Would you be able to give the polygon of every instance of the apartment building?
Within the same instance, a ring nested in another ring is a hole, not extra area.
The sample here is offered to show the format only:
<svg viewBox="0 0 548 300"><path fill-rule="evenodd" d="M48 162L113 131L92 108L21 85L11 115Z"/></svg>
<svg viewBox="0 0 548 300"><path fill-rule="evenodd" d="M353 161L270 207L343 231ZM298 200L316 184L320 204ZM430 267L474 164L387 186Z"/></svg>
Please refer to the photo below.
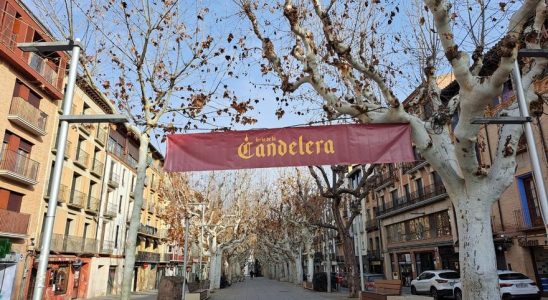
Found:
<svg viewBox="0 0 548 300"><path fill-rule="evenodd" d="M18 42L51 41L51 37L31 13L20 1L10 0L0 0L0 98L3 103L0 107L0 131L3 141L0 158L0 298L7 299L24 296L25 286L22 279L31 271L33 242L32 238L36 235L44 202L45 179L49 170L48 161L55 132L54 127L58 104L62 98L62 90L67 58L64 54L52 53L46 54L26 53L15 47Z"/></svg>
<svg viewBox="0 0 548 300"><path fill-rule="evenodd" d="M45 299L71 298L81 298L86 296L88 282L91 277L90 266L91 262L98 251L96 236L98 227L98 219L106 155L106 145L108 134L108 124L71 124L68 131L64 152L63 168L58 196L58 204L52 237L46 282ZM72 106L72 115L112 114L113 110L104 97L90 86L84 79L78 79ZM52 171L57 151L57 143L55 134L54 142L48 151L49 155L44 165L47 170L46 185L37 218L41 222L35 227L43 229L45 216L47 209ZM36 268L39 260L35 258L29 282L29 295L33 292ZM39 256L42 230L37 230L33 236L38 259ZM58 118L56 118L52 127L57 131L58 125ZM62 112L59 105L58 113Z"/></svg>

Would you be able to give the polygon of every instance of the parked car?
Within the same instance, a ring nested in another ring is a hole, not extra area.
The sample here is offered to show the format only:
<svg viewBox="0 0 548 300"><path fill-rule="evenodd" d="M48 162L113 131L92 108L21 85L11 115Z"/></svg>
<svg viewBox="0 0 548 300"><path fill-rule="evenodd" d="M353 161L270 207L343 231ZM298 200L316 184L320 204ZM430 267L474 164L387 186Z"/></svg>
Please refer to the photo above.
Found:
<svg viewBox="0 0 548 300"><path fill-rule="evenodd" d="M459 282L460 277L459 273L453 270L433 270L429 271L426 271L422 273L415 279L411 281L411 294L427 294L431 295L435 299L439 299L445 296L453 295L453 286Z"/></svg>
<svg viewBox="0 0 548 300"><path fill-rule="evenodd" d="M501 292L502 298L503 300L510 299L541 299L540 291L535 282L526 276L520 273L511 271L497 271L499 279L499 284ZM454 285L454 297L458 300L462 300L462 291L461 284L460 282Z"/></svg>
<svg viewBox="0 0 548 300"><path fill-rule="evenodd" d="M366 291L376 290L375 289L375 280L385 279L385 278L384 274L364 273L364 286Z"/></svg>

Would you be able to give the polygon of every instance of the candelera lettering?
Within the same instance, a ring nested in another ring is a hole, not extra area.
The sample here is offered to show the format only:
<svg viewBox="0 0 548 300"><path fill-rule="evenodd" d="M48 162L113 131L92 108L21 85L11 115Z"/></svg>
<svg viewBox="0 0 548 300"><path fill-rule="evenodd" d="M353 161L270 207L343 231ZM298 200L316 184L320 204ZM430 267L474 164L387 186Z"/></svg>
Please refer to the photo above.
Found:
<svg viewBox="0 0 548 300"><path fill-rule="evenodd" d="M247 134L243 143L239 145L237 151L239 157L246 160L255 157L259 158L280 156L281 158L287 154L292 156L299 155L308 155L331 154L335 153L334 141L330 139L327 140L307 141L301 135L297 140L293 140L289 142L279 139L273 136L265 138L266 137L255 138L255 142L250 142Z"/></svg>

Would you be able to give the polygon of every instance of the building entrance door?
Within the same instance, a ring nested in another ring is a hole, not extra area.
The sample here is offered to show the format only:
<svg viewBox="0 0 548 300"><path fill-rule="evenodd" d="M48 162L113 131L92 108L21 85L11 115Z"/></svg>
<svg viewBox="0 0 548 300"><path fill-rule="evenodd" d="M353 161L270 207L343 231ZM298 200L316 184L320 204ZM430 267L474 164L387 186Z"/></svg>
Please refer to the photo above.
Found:
<svg viewBox="0 0 548 300"><path fill-rule="evenodd" d="M113 294L114 282L115 282L116 266L111 266L110 265L109 270L107 285L107 295L111 295Z"/></svg>

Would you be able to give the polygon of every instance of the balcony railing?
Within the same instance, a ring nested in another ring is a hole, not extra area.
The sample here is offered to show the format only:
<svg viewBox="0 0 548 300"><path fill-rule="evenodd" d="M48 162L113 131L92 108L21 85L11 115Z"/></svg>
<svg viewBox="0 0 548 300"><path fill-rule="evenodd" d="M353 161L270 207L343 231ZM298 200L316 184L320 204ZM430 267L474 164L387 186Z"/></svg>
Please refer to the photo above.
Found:
<svg viewBox="0 0 548 300"><path fill-rule="evenodd" d="M515 227L519 230L524 230L536 228L543 226L543 221L539 211L539 214L524 211L520 209L513 211Z"/></svg>
<svg viewBox="0 0 548 300"><path fill-rule="evenodd" d="M29 154L22 152L18 152L8 149L4 146L0 155L0 175L22 183L29 185L33 185L37 184L37 176L39 169L39 162L33 160L29 158Z"/></svg>
<svg viewBox="0 0 548 300"><path fill-rule="evenodd" d="M112 241L102 241L102 244L100 248L100 253L103 254L112 254L114 251L114 242Z"/></svg>
<svg viewBox="0 0 548 300"><path fill-rule="evenodd" d="M85 169L88 167L89 163L90 155L85 151L81 149L78 149L76 159L74 162L76 164Z"/></svg>
<svg viewBox="0 0 548 300"><path fill-rule="evenodd" d="M380 260L380 249L375 249L377 250L367 250L367 255L369 259L374 260Z"/></svg>
<svg viewBox="0 0 548 300"><path fill-rule="evenodd" d="M39 73L45 79L51 84L57 88L57 83L58 75L56 71L51 67L47 60L41 57L37 54L33 52L29 52L29 60L28 62L29 66Z"/></svg>
<svg viewBox="0 0 548 300"><path fill-rule="evenodd" d="M108 135L107 131L102 129L99 126L96 131L96 133L95 138L97 142L103 146L105 145L108 137Z"/></svg>
<svg viewBox="0 0 548 300"><path fill-rule="evenodd" d="M50 250L55 252L68 253L97 253L98 240L94 239L86 238L75 236L59 234L52 234ZM38 240L41 241L41 238ZM40 245L37 247L40 248Z"/></svg>
<svg viewBox="0 0 548 300"><path fill-rule="evenodd" d="M96 159L93 160L93 165L91 171L91 173L99 177L103 177L104 163Z"/></svg>
<svg viewBox="0 0 548 300"><path fill-rule="evenodd" d="M89 196L87 200L87 203L85 209L88 213L96 215L99 211L100 201L99 199L95 197Z"/></svg>
<svg viewBox="0 0 548 300"><path fill-rule="evenodd" d="M31 132L31 133L43 136L46 134L46 130L48 115L44 112L30 104L29 102L20 97L13 97L10 109L8 116L8 119Z"/></svg>
<svg viewBox="0 0 548 300"><path fill-rule="evenodd" d="M150 226L148 225L140 224L139 228L138 229L138 233L142 234L156 237L158 234L158 229L155 227Z"/></svg>
<svg viewBox="0 0 548 300"><path fill-rule="evenodd" d="M397 177L396 173L393 169L383 173L370 178L374 178L373 179L374 188L379 188L386 185L387 184L396 181Z"/></svg>
<svg viewBox="0 0 548 300"><path fill-rule="evenodd" d="M365 225L366 231L370 231L378 229L378 220L376 219L369 219L371 220L367 220Z"/></svg>
<svg viewBox="0 0 548 300"><path fill-rule="evenodd" d="M70 141L66 140L64 153L64 157L67 159L71 157L71 150L72 144ZM55 155L57 151L57 138L56 136L54 144L51 146L53 146L52 151Z"/></svg>
<svg viewBox="0 0 548 300"><path fill-rule="evenodd" d="M431 199L437 196L446 195L446 190L443 184L433 184L431 185L425 186L422 190L418 190L411 193L407 196L400 197L385 204L385 208L379 207L377 210L377 215L381 215L403 208Z"/></svg>
<svg viewBox="0 0 548 300"><path fill-rule="evenodd" d="M87 198L85 193L81 192L77 190L73 190L70 195L70 198L66 205L80 209L85 207Z"/></svg>
<svg viewBox="0 0 548 300"><path fill-rule="evenodd" d="M7 48L13 51L15 48L17 41L17 36L16 34L12 32L12 28L5 27L7 28L1 28L3 29L0 33L0 43L4 44Z"/></svg>
<svg viewBox="0 0 548 300"><path fill-rule="evenodd" d="M70 190L69 187L63 184L60 184L59 188L58 197L58 202L61 203L65 203L69 200L70 192L69 194ZM51 186L49 181L47 181L46 184L47 189L44 198L49 199L50 195Z"/></svg>
<svg viewBox="0 0 548 300"><path fill-rule="evenodd" d="M5 233L19 235L26 235L30 218L30 214L21 213L12 211L9 211L4 209L0 209L0 233Z"/></svg>
<svg viewBox="0 0 548 300"><path fill-rule="evenodd" d="M116 204L107 202L105 210L103 214L104 216L108 218L112 218L116 217L118 210L118 208Z"/></svg>
<svg viewBox="0 0 548 300"><path fill-rule="evenodd" d="M137 255L136 256L136 261L139 262L159 262L160 260L160 253L156 253L143 251L138 251Z"/></svg>
<svg viewBox="0 0 548 300"><path fill-rule="evenodd" d="M111 172L109 178L108 182L107 183L110 187L114 188L118 188L119 186L119 181L120 179L118 174L114 172Z"/></svg>

